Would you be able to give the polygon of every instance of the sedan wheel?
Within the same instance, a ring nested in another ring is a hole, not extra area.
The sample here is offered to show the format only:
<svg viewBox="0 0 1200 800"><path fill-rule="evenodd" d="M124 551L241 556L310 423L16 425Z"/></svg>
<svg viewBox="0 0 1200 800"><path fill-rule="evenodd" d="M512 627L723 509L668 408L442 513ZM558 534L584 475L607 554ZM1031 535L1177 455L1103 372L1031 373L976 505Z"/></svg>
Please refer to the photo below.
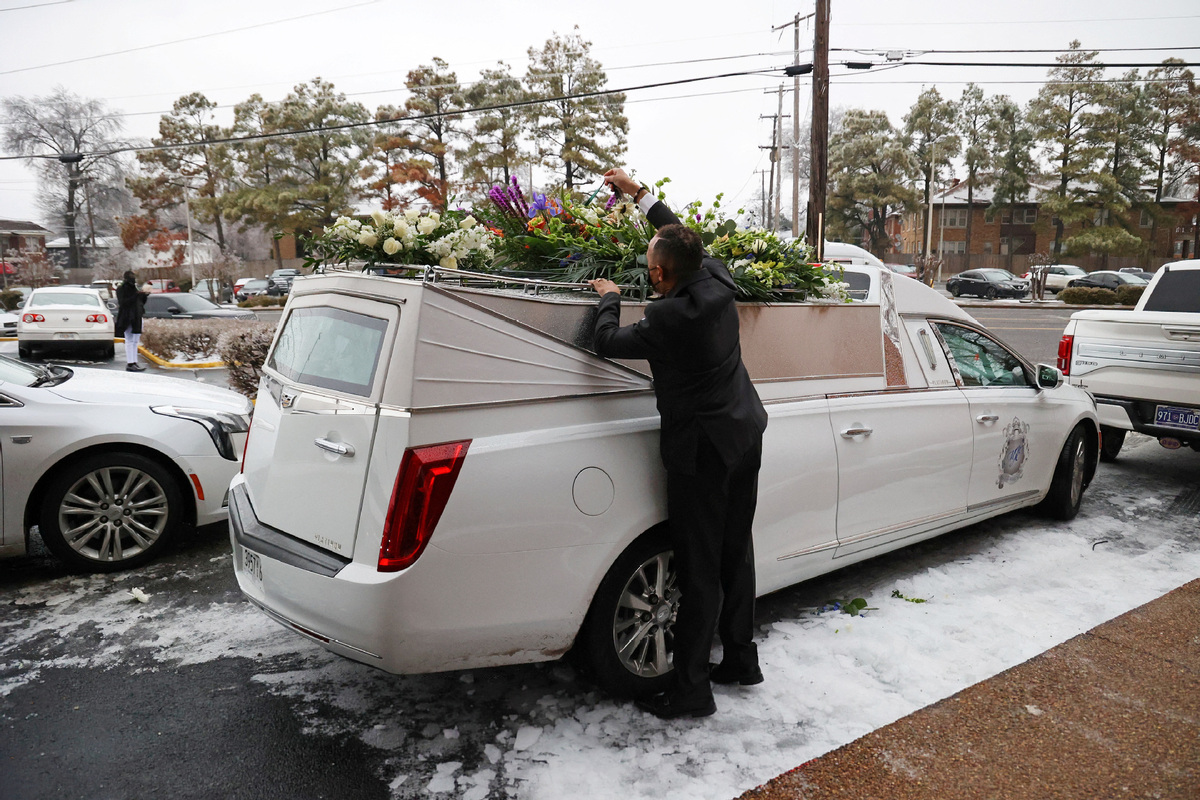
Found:
<svg viewBox="0 0 1200 800"><path fill-rule="evenodd" d="M96 572L107 572L130 568L147 562L161 552L178 531L182 510L182 494L177 484L161 465L146 457L130 453L112 453L91 456L63 471L52 481L43 500L40 518L40 530L44 542L53 553L73 568Z"/></svg>
<svg viewBox="0 0 1200 800"><path fill-rule="evenodd" d="M997 298L997 291L995 287L990 286L985 289L984 294L984 298L991 300Z"/></svg>
<svg viewBox="0 0 1200 800"><path fill-rule="evenodd" d="M672 629L677 613L680 593L673 555L665 537L654 531L638 539L618 559L600 584L576 644L577 654L599 684L616 697L643 697L665 689L670 680L674 637Z"/></svg>

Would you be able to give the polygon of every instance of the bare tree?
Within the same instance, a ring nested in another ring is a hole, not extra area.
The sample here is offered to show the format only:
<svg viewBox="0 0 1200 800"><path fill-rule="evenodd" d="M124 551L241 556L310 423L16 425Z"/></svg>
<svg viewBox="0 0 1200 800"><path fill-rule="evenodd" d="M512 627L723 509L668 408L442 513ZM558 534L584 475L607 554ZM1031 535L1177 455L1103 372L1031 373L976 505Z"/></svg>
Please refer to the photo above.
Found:
<svg viewBox="0 0 1200 800"><path fill-rule="evenodd" d="M70 243L68 267L80 268L79 242L81 225L78 218L89 193L119 182L122 171L119 160L109 152L126 144L117 139L122 127L119 120L101 101L82 98L59 87L50 96L33 98L13 97L3 100L3 119L7 123L3 135L3 148L9 153L36 158L43 195L55 209L50 225L65 228Z"/></svg>

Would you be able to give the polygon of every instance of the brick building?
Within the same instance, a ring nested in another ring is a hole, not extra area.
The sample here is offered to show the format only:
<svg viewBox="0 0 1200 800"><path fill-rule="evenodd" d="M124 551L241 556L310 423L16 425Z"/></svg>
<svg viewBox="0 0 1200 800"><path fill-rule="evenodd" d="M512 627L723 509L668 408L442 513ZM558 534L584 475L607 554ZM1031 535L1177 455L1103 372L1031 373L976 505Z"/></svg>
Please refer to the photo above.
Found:
<svg viewBox="0 0 1200 800"><path fill-rule="evenodd" d="M1013 263L1023 271L1029 264L1029 257L1038 253L1048 254L1052 251L1055 232L1053 217L1042 210L1037 197L1047 188L1034 186L1020 202L1001 212L990 211L994 191L989 187L975 187L972 204L968 206L966 185L958 183L934 195L931 252L942 255L951 273L962 269L963 255L972 254L972 266L1004 266L995 257L1013 255ZM1169 216L1155 228L1151 216L1146 211L1132 210L1129 230L1145 242L1155 233L1156 240L1148 256L1104 257L1097 254L1072 257L1064 256L1059 260L1091 268L1146 265L1152 269L1166 261L1195 257L1195 222L1184 205L1195 202L1184 198L1164 197L1161 203ZM898 255L922 253L925 234L923 210L906 213L900 226ZM1086 223L1066 226L1063 236L1064 240L1086 227ZM972 215L970 243L966 238L968 213ZM1102 223L1098 212L1094 224Z"/></svg>

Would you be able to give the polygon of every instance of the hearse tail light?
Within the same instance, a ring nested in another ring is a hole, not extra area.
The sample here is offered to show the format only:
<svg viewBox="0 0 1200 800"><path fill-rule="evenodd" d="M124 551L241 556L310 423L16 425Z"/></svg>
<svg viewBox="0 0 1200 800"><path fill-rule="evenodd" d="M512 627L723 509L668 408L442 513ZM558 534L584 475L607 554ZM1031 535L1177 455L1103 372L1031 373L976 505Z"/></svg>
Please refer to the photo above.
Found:
<svg viewBox="0 0 1200 800"><path fill-rule="evenodd" d="M470 444L470 440L407 449L403 456L388 509L378 563L378 572L394 572L408 568L419 558L429 541L450 496Z"/></svg>
<svg viewBox="0 0 1200 800"><path fill-rule="evenodd" d="M1070 364L1072 355L1073 341L1073 335L1063 335L1059 343L1057 355L1057 366L1064 376L1070 376Z"/></svg>
<svg viewBox="0 0 1200 800"><path fill-rule="evenodd" d="M23 315L22 321L27 323L38 322L44 322L45 320L44 316L40 314L27 313Z"/></svg>

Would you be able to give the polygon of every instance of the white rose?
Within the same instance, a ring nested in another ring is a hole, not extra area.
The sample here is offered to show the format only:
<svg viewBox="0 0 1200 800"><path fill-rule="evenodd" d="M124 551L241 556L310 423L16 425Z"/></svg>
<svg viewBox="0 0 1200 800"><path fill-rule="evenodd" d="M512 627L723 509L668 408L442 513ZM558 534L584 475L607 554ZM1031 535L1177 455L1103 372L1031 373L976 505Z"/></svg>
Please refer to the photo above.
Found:
<svg viewBox="0 0 1200 800"><path fill-rule="evenodd" d="M750 243L749 248L753 253L760 253L767 249L768 245L764 240L758 239Z"/></svg>
<svg viewBox="0 0 1200 800"><path fill-rule="evenodd" d="M420 215L420 210L413 208L409 208L405 210L404 214L406 218L409 222L415 222Z"/></svg>
<svg viewBox="0 0 1200 800"><path fill-rule="evenodd" d="M369 214L377 227L382 227L386 219L384 213L378 209L374 209Z"/></svg>
<svg viewBox="0 0 1200 800"><path fill-rule="evenodd" d="M378 242L378 237L372 229L368 228L365 228L358 236L358 242L363 245L369 247L374 247Z"/></svg>
<svg viewBox="0 0 1200 800"><path fill-rule="evenodd" d="M410 234L410 229L407 223L401 219L395 219L393 226L393 235L399 238L407 238Z"/></svg>
<svg viewBox="0 0 1200 800"><path fill-rule="evenodd" d="M438 227L438 221L431 216L422 218L418 221L416 226L419 233L426 236Z"/></svg>
<svg viewBox="0 0 1200 800"><path fill-rule="evenodd" d="M437 212L431 212L427 218L432 219L435 225L440 223L440 214Z"/></svg>
<svg viewBox="0 0 1200 800"><path fill-rule="evenodd" d="M390 237L384 240L382 248L386 254L393 255L401 249L401 243L394 238Z"/></svg>
<svg viewBox="0 0 1200 800"><path fill-rule="evenodd" d="M473 227L476 225L476 221L473 216L469 216L462 220L459 224L460 229L468 229Z"/></svg>
<svg viewBox="0 0 1200 800"><path fill-rule="evenodd" d="M439 266L449 269L456 269L458 268L456 256L450 255L440 259Z"/></svg>

